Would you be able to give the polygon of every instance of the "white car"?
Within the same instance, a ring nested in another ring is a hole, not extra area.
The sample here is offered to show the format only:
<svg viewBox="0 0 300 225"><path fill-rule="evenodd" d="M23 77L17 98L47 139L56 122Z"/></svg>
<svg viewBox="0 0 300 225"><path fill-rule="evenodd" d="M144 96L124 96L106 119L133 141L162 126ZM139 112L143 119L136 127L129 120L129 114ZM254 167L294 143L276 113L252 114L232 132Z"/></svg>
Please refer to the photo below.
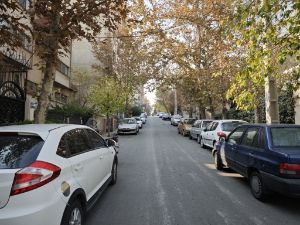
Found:
<svg viewBox="0 0 300 225"><path fill-rule="evenodd" d="M201 136L202 131L213 121L211 120L197 120L192 126L192 127L190 131L190 139L196 139L199 144L200 144Z"/></svg>
<svg viewBox="0 0 300 225"><path fill-rule="evenodd" d="M20 125L20 126L0 127L0 225L22 225L26 224L47 225L59 225L82 224L87 210L95 203L104 189L109 184L115 184L117 179L117 168L118 160L114 146L106 141L92 129L86 126L74 125Z"/></svg>
<svg viewBox="0 0 300 225"><path fill-rule="evenodd" d="M238 120L213 120L201 133L201 135L200 144L202 148L207 146L211 148L214 148L215 143L221 139L219 138L226 138L227 135L238 126L247 123L246 121Z"/></svg>
<svg viewBox="0 0 300 225"><path fill-rule="evenodd" d="M173 115L171 118L171 125L177 126L181 120L182 116L178 115Z"/></svg>
<svg viewBox="0 0 300 225"><path fill-rule="evenodd" d="M143 114L141 114L140 118L143 124L146 124L147 117Z"/></svg>
<svg viewBox="0 0 300 225"><path fill-rule="evenodd" d="M140 130L141 129L143 128L143 123L140 117L135 117L136 120Z"/></svg>
<svg viewBox="0 0 300 225"><path fill-rule="evenodd" d="M135 118L125 118L119 121L118 129L117 133L120 134L138 134L139 132L139 126Z"/></svg>

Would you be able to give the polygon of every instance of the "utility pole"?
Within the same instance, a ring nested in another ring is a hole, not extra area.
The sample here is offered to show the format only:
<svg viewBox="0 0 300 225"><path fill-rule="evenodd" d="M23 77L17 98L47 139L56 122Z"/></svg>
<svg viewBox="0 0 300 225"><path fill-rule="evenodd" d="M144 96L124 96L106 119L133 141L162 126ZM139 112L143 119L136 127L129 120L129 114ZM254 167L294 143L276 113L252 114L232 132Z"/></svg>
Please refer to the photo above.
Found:
<svg viewBox="0 0 300 225"><path fill-rule="evenodd" d="M174 87L174 115L177 115L178 113L178 109L177 94L177 90L175 85Z"/></svg>

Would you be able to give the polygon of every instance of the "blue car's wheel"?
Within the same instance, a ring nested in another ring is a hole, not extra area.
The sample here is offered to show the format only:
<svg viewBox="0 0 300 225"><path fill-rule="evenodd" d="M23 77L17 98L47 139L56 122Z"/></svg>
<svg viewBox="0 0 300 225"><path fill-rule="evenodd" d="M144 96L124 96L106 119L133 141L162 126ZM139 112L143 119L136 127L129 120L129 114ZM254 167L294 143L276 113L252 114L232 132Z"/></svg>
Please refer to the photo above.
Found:
<svg viewBox="0 0 300 225"><path fill-rule="evenodd" d="M267 199L268 193L267 188L266 188L262 178L259 172L255 171L250 174L250 183L251 191L253 195L256 199L260 200L262 201Z"/></svg>

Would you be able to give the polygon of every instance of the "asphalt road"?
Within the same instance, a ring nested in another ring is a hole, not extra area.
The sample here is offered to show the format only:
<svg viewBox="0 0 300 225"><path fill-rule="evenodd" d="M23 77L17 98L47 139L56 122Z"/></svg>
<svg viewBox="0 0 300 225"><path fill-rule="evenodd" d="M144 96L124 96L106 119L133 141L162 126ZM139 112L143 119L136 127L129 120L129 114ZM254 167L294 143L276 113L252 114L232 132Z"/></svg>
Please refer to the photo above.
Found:
<svg viewBox="0 0 300 225"><path fill-rule="evenodd" d="M300 224L300 200L276 195L266 203L259 202L252 197L247 180L235 173L229 171L225 172L220 172L214 169L213 161L210 150L200 148L199 144L179 135L176 128L158 118L148 118L147 123L138 135L125 135L120 137L118 180L116 185L107 189L94 207L87 215L87 225L178 225L234 224L241 225L247 224L263 225L277 225Z"/></svg>

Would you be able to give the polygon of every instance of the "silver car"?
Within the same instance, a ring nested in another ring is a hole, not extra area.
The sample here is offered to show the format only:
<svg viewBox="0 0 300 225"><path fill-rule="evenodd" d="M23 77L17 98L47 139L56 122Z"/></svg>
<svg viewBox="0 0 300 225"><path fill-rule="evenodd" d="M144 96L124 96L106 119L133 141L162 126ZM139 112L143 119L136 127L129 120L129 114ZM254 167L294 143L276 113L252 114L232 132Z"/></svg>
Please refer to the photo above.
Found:
<svg viewBox="0 0 300 225"><path fill-rule="evenodd" d="M200 144L201 137L201 133L208 125L208 124L212 122L212 120L197 120L192 126L191 130L190 131L190 139L196 139L199 144Z"/></svg>
<svg viewBox="0 0 300 225"><path fill-rule="evenodd" d="M183 116L177 115L173 115L171 118L171 125L177 126L179 123L182 117Z"/></svg>
<svg viewBox="0 0 300 225"><path fill-rule="evenodd" d="M138 134L139 130L139 126L135 118L127 118L120 120L120 122L118 128L118 134Z"/></svg>

